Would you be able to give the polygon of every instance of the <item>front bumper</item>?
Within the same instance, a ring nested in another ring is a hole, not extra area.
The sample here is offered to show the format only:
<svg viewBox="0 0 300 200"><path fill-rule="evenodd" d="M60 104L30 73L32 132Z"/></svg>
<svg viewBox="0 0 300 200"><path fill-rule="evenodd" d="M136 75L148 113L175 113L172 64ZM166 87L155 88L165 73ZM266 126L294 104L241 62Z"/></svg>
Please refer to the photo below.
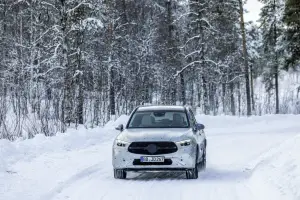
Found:
<svg viewBox="0 0 300 200"><path fill-rule="evenodd" d="M128 152L127 147L122 147L114 146L112 158L112 162L114 169L123 169L129 171L149 171L153 172L158 171L184 171L188 169L191 169L195 167L196 145L191 144L190 146L183 146L177 145L178 150L175 153L159 155L154 156L163 156L167 162L163 164L150 164L152 163L147 164L138 162L142 156L148 156L150 155L135 154Z"/></svg>

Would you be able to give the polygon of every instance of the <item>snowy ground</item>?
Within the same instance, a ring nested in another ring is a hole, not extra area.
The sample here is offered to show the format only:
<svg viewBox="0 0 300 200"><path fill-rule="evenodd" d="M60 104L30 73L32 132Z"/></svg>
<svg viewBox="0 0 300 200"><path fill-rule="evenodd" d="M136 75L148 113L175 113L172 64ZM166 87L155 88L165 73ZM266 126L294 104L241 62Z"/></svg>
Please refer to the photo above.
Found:
<svg viewBox="0 0 300 200"><path fill-rule="evenodd" d="M116 122L108 124L105 128L100 128L89 130L82 129L69 131L68 134L62 134L52 138L46 138L40 135L31 140L19 141L12 143L4 140L0 141L0 200L111 200L121 199L125 200L170 199L174 200L181 199L232 200L236 199L247 200L300 200L300 116L287 115L273 116L268 116L247 118L198 116L198 120L205 124L208 141L208 166L206 171L201 173L198 180L186 180L183 174L130 174L129 180L114 180L111 163L111 151L112 141L117 133L113 128L116 124L126 121L127 117L123 117Z"/></svg>

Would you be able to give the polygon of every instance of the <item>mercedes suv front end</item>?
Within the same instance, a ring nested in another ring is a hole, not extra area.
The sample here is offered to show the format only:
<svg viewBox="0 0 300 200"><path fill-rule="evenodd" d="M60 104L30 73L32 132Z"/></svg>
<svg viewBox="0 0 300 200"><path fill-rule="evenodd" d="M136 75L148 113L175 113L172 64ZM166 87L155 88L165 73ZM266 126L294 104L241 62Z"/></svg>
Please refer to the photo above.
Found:
<svg viewBox="0 0 300 200"><path fill-rule="evenodd" d="M120 133L115 140L113 146L113 157L114 177L120 179L125 179L128 171L139 172L181 171L186 173L187 179L194 179L198 178L198 169L203 170L206 166L206 138L203 130L205 125L198 124L191 109L181 106L149 106L147 107L138 107L132 113L126 126L120 125L117 129Z"/></svg>

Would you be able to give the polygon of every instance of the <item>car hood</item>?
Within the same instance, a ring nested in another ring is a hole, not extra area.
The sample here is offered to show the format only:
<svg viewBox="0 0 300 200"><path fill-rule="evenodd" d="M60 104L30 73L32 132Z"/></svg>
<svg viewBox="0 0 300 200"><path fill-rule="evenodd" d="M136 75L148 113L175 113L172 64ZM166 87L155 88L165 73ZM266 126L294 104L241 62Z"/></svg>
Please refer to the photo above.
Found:
<svg viewBox="0 0 300 200"><path fill-rule="evenodd" d="M143 141L180 141L188 138L188 136L191 132L191 129L187 128L181 128L153 129L147 128L147 129L140 128L138 129L125 129L117 138L117 139L128 142Z"/></svg>

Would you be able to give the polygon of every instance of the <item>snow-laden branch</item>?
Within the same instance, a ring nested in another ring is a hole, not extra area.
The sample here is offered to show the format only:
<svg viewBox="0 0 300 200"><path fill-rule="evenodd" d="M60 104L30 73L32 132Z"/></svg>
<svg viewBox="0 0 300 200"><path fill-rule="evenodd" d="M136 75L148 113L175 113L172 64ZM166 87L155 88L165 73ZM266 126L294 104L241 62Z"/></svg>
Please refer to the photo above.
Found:
<svg viewBox="0 0 300 200"><path fill-rule="evenodd" d="M40 3L51 7L58 11L60 10L58 9L56 9L58 8L54 5L48 2L44 1L43 1Z"/></svg>
<svg viewBox="0 0 300 200"><path fill-rule="evenodd" d="M34 45L36 45L38 41L39 42L49 31L53 30L54 27L52 27L50 28L44 32L38 37L40 38L38 38L34 41Z"/></svg>
<svg viewBox="0 0 300 200"><path fill-rule="evenodd" d="M84 1L80 3L73 8L72 8L65 12L69 13L68 14L73 12L81 6L84 5L89 6L87 7L91 8L94 6L92 4L88 3L85 2L87 1Z"/></svg>
<svg viewBox="0 0 300 200"><path fill-rule="evenodd" d="M201 63L205 62L205 60L200 60L202 61L194 61L190 63L181 69L182 70L177 71L175 75L174 74L175 79L177 77L186 70L190 67L195 65L196 64L203 64Z"/></svg>
<svg viewBox="0 0 300 200"><path fill-rule="evenodd" d="M179 21L184 17L190 15L194 15L199 16L199 14L195 12L190 12L183 14L178 17L178 18L174 20L172 24L173 24ZM200 9L200 12L204 10L206 9L202 9L201 11Z"/></svg>
<svg viewBox="0 0 300 200"><path fill-rule="evenodd" d="M214 65L219 67L223 67L227 68L229 67L228 65L220 64L214 61L209 59L204 59L206 60L194 61L192 62L187 65L180 70L176 72L177 73L173 76L176 77L177 77L186 70L190 67L194 66L196 64L201 64L206 63L204 62L210 63ZM219 74L221 74L221 72L219 71L213 70Z"/></svg>
<svg viewBox="0 0 300 200"><path fill-rule="evenodd" d="M186 55L185 54L185 58L187 58L193 56L195 54L200 54L201 52L201 50L197 50L195 51L190 53Z"/></svg>
<svg viewBox="0 0 300 200"><path fill-rule="evenodd" d="M91 18L88 18L84 19L82 23L84 28L84 29L91 30L93 28L102 28L104 27L103 23L100 19L89 17Z"/></svg>
<svg viewBox="0 0 300 200"><path fill-rule="evenodd" d="M49 69L45 72L37 74L36 77L44 77L45 76L52 71L59 69L63 70L66 69L60 66L55 66L57 67L53 67Z"/></svg>
<svg viewBox="0 0 300 200"><path fill-rule="evenodd" d="M201 36L202 35L198 35L194 36L188 39L185 44L186 45L191 41L195 39L199 39Z"/></svg>
<svg viewBox="0 0 300 200"><path fill-rule="evenodd" d="M157 3L155 1L154 6L155 6L162 10L165 10L165 8L161 6Z"/></svg>
<svg viewBox="0 0 300 200"><path fill-rule="evenodd" d="M235 77L225 83L230 83L234 81L239 78L241 78L245 75L241 74L236 76Z"/></svg>

